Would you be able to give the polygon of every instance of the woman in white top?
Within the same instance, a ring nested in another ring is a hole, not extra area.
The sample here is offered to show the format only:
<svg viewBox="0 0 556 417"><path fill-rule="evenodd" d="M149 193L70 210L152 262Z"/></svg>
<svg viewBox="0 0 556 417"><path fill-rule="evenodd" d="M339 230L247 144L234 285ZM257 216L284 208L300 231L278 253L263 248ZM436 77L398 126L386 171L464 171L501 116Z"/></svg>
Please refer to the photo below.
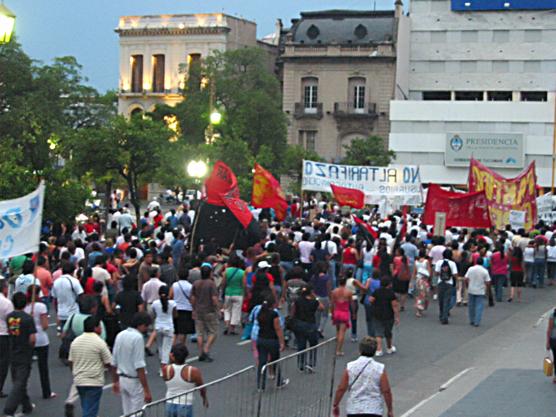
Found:
<svg viewBox="0 0 556 417"><path fill-rule="evenodd" d="M360 353L360 357L354 361L348 363L341 380L337 388L333 405L333 413L335 417L340 417L340 403L347 390L348 392L348 398L346 406L346 413L348 417L366 416L371 417L383 417L385 401L388 411L387 417L393 417L393 399L387 374L382 363L376 362L373 358L377 348L377 343L375 339L369 336L365 336L361 341L359 347Z"/></svg>
<svg viewBox="0 0 556 417"><path fill-rule="evenodd" d="M532 285L534 281L534 273L535 251L535 245L534 240L530 240L527 246L523 251L523 258L525 273L525 281L528 285Z"/></svg>
<svg viewBox="0 0 556 417"><path fill-rule="evenodd" d="M204 384L200 370L185 363L188 353L187 347L182 343L178 343L172 347L170 354L170 365L162 365L162 374L165 381L167 389L166 396L166 417L193 417L193 394L183 395L187 392ZM201 388L199 392L203 400L204 407L208 407L208 400L207 393L205 388Z"/></svg>
<svg viewBox="0 0 556 417"><path fill-rule="evenodd" d="M169 295L176 303L177 317L174 322L174 330L177 343L186 343L186 335L195 333L194 321L192 317L192 306L190 301L192 285L188 280L189 272L189 268L181 268L178 274L178 281L172 284Z"/></svg>
<svg viewBox="0 0 556 417"><path fill-rule="evenodd" d="M27 291L27 304L24 310L27 314L32 315L35 325L37 331L34 352L38 359L38 363L43 399L48 399L56 397L56 393L52 392L50 383L48 362L49 338L47 333L48 325L48 311L45 304L37 301L40 293L40 286L30 285ZM35 297L31 296L35 290Z"/></svg>
<svg viewBox="0 0 556 417"><path fill-rule="evenodd" d="M154 341L155 336L156 337L160 361L162 365L168 364L170 351L174 340L174 327L173 320L177 315L176 305L175 301L169 299L169 291L168 286L164 285L159 288L158 294L160 299L154 301L152 305L152 310L155 317L154 324L155 331L152 334L147 343L147 347L150 347Z"/></svg>

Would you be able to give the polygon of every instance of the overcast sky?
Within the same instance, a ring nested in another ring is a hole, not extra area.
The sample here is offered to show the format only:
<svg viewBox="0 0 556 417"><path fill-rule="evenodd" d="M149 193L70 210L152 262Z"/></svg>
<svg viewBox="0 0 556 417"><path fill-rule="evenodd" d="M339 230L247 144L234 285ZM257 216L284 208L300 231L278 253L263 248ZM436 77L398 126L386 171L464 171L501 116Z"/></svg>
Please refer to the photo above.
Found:
<svg viewBox="0 0 556 417"><path fill-rule="evenodd" d="M281 18L287 27L291 18L298 17L300 11L335 9L373 9L376 2L376 10L393 9L394 0L359 1L355 0L307 0L302 2L293 0L267 1L263 0L120 0L5 0L5 4L17 15L16 33L25 50L32 58L47 62L57 56L74 55L84 67L84 73L89 79L89 83L101 91L118 87L118 38L114 30L118 23L119 16L126 15L197 13L223 12L227 14L240 16L257 22L259 38L274 31L274 25L277 18Z"/></svg>

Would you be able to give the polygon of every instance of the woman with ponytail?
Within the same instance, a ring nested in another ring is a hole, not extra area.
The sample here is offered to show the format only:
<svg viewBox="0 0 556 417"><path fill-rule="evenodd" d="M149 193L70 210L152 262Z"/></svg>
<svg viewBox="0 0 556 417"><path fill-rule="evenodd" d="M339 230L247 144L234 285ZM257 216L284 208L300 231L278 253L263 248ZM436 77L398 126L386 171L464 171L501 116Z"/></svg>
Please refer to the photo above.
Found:
<svg viewBox="0 0 556 417"><path fill-rule="evenodd" d="M175 301L169 299L169 290L168 286L164 285L159 288L159 299L153 302L152 306L152 310L155 317L154 326L155 331L152 334L147 344L149 348L154 342L154 338L156 338L161 365L165 365L169 364L169 356L171 348L173 344L174 336L174 329L173 320L177 315L176 305Z"/></svg>

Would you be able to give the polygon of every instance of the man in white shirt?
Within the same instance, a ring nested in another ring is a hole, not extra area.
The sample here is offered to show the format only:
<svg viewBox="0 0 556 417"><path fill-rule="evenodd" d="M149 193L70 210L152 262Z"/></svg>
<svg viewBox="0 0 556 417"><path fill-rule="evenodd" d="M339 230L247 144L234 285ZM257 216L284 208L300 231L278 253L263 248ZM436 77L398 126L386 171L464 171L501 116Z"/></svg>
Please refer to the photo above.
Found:
<svg viewBox="0 0 556 417"><path fill-rule="evenodd" d="M482 318L487 290L490 285L491 279L489 273L483 266L483 258L478 258L475 265L469 268L465 275L465 279L468 286L468 292L469 296L468 307L469 320L471 325L478 327Z"/></svg>
<svg viewBox="0 0 556 417"><path fill-rule="evenodd" d="M131 232L133 225L134 220L130 213L127 211L123 211L125 212L122 212L117 221L118 221L118 225L120 232L125 228L129 232Z"/></svg>
<svg viewBox="0 0 556 417"><path fill-rule="evenodd" d="M54 281L52 292L52 296L54 299L54 304L57 311L57 317L59 328L63 328L66 321L73 314L79 312L78 299L79 295L83 293L83 289L79 281L74 277L72 275L75 269L74 265L68 262L63 264L62 271L63 275Z"/></svg>
<svg viewBox="0 0 556 417"><path fill-rule="evenodd" d="M6 318L14 309L12 302L7 298L8 294L8 283L6 279L2 278L0 281L0 398L5 398L7 395L3 393L3 388L8 372L10 363L9 358L10 345Z"/></svg>
<svg viewBox="0 0 556 417"><path fill-rule="evenodd" d="M145 283L143 284L142 289L141 295L143 299L147 305L147 311L151 312L151 306L153 302L159 299L159 291L160 287L167 285L159 279L160 275L160 271L158 267L152 266L149 270L150 279Z"/></svg>
<svg viewBox="0 0 556 417"><path fill-rule="evenodd" d="M102 293L103 295L107 295L108 285L112 283L111 276L109 272L105 269L106 259L105 255L100 255L95 258L95 265L92 269L92 276L95 280L103 283L104 285Z"/></svg>
<svg viewBox="0 0 556 417"><path fill-rule="evenodd" d="M446 249L443 253L443 259L442 259L435 263L435 274L438 278L438 284L437 288L439 307L439 316L440 322L444 325L448 324L448 317L450 309L455 305L455 301L453 303L452 298L455 300L456 294L455 289L455 278L458 272L456 263L452 261L452 250Z"/></svg>

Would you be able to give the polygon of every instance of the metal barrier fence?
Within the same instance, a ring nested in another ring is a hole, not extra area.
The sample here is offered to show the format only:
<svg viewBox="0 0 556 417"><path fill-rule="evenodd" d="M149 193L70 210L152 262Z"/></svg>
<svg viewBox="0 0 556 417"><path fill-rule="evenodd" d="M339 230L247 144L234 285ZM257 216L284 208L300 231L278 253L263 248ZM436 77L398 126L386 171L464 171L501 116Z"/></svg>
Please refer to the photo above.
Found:
<svg viewBox="0 0 556 417"><path fill-rule="evenodd" d="M251 366L186 392L176 397L162 399L145 405L142 409L122 417L174 417L188 414L171 413L173 409L186 404L192 404L194 417L329 417L331 413L334 379L336 364L336 338L332 338L315 346L279 359L264 366L259 375L255 366ZM205 408L200 394L202 389L206 390L209 406Z"/></svg>
<svg viewBox="0 0 556 417"><path fill-rule="evenodd" d="M308 349L286 356L268 364L262 368L256 417L329 417L331 414L336 366L336 338L334 337Z"/></svg>

